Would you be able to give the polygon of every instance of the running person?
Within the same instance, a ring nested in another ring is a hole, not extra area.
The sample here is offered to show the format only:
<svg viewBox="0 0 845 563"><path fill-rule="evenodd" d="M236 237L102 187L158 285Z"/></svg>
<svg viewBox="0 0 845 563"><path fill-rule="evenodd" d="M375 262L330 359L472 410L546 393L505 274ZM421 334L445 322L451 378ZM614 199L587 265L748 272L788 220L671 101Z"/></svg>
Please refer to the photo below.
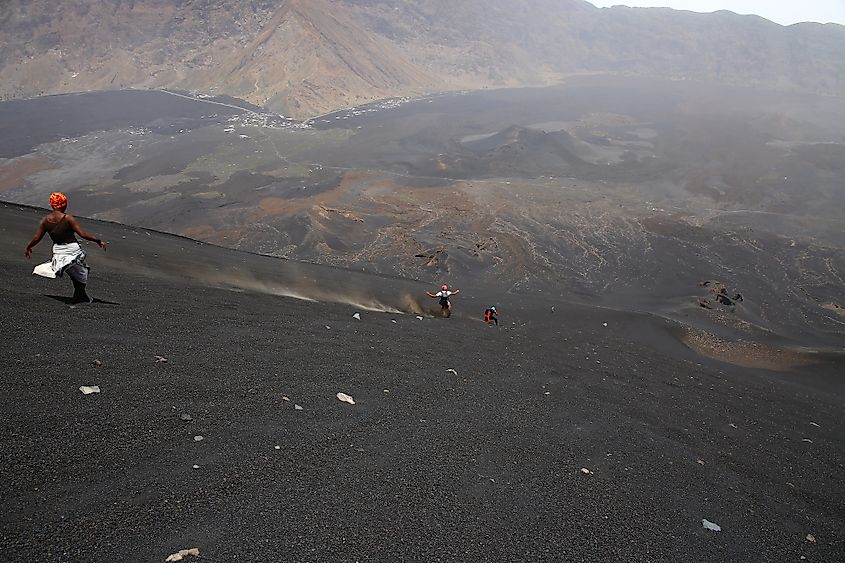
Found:
<svg viewBox="0 0 845 563"><path fill-rule="evenodd" d="M68 201L66 196L58 191L50 195L50 203L53 211L42 218L33 237L26 248L24 254L29 260L33 249L40 241L46 232L53 241L53 256L51 261L36 266L32 273L49 278L55 278L67 273L74 286L73 303L88 303L93 301L86 292L89 268L85 262L85 254L76 240L75 235L96 243L105 251L107 243L85 231L73 216L66 213Z"/></svg>
<svg viewBox="0 0 845 563"><path fill-rule="evenodd" d="M492 306L484 311L484 321L488 324L493 323L498 326L497 310L495 306Z"/></svg>
<svg viewBox="0 0 845 563"><path fill-rule="evenodd" d="M441 309L448 318L451 314L451 304L449 300L449 296L456 295L460 292L459 288L451 292L448 285L444 284L437 293L426 292L429 297L434 298L439 298L439 302Z"/></svg>

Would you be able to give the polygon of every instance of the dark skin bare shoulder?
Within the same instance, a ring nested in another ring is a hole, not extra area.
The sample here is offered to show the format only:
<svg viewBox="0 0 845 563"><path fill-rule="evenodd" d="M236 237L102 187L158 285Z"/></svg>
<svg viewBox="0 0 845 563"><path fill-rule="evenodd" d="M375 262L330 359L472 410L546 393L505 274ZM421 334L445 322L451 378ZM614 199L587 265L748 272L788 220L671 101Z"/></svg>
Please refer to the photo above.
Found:
<svg viewBox="0 0 845 563"><path fill-rule="evenodd" d="M55 244L64 244L76 242L76 234L84 239L95 242L105 251L107 243L84 230L75 218L75 217L60 210L55 210L42 218L32 239L25 249L25 256L29 259L33 247L43 238L44 234L48 234Z"/></svg>
<svg viewBox="0 0 845 563"><path fill-rule="evenodd" d="M54 211L43 218L41 222L47 233L55 244L63 244L76 242L74 224L76 221L72 215Z"/></svg>

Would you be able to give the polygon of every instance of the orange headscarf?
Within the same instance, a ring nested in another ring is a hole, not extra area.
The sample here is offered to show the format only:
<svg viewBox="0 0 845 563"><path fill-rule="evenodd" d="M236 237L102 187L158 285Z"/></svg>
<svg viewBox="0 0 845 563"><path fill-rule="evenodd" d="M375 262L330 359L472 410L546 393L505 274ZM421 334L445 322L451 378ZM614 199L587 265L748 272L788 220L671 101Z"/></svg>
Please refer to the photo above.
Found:
<svg viewBox="0 0 845 563"><path fill-rule="evenodd" d="M51 207L55 209L60 209L66 207L68 203L67 197L63 193L59 192L55 192L51 194L49 199Z"/></svg>

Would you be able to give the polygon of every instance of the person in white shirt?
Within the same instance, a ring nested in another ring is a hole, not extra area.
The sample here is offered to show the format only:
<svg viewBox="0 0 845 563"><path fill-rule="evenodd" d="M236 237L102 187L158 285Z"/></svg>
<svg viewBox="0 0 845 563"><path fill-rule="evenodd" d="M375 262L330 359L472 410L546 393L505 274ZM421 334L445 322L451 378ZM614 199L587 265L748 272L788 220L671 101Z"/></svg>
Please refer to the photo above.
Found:
<svg viewBox="0 0 845 563"><path fill-rule="evenodd" d="M426 292L429 297L434 298L439 298L439 303L443 312L444 312L446 317L449 317L451 313L451 304L449 300L449 296L460 294L460 289L456 289L453 291L449 290L449 285L444 284L437 293Z"/></svg>

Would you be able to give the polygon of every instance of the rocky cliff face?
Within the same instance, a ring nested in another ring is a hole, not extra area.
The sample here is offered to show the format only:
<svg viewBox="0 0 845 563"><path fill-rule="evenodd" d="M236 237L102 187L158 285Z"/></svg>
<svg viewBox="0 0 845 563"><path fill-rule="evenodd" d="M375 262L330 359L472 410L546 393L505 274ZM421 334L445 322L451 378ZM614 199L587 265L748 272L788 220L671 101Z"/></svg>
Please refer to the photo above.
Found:
<svg viewBox="0 0 845 563"><path fill-rule="evenodd" d="M234 95L286 114L301 117L378 98L454 89L549 84L572 74L607 72L752 83L834 94L845 94L845 27L809 24L783 27L757 17L721 12L706 15L662 9L598 8L580 0L465 0L457 3L442 0L69 0L59 3L46 0L6 0L0 13L0 32L4 45L0 57L0 97L7 99L62 92L129 87L175 87L205 93Z"/></svg>

